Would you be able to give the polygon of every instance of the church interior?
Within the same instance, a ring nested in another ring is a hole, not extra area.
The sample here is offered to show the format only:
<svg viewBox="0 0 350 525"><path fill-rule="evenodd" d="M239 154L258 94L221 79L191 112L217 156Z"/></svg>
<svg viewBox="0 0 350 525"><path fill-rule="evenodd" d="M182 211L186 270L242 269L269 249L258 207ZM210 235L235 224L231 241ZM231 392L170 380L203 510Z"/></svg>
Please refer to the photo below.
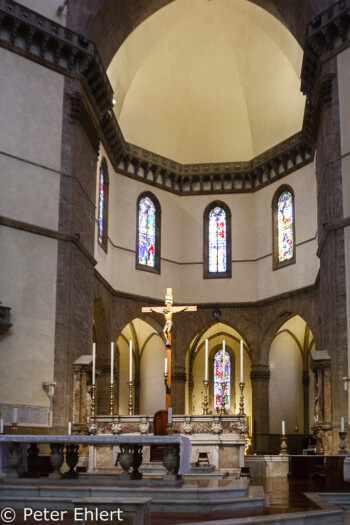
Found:
<svg viewBox="0 0 350 525"><path fill-rule="evenodd" d="M42 436L41 453L63 455L53 436L74 436L78 444L75 464L70 471L85 476L121 476L130 484L121 456L128 454L116 445L131 436L135 463L137 443L144 443L142 468L133 467L137 475L156 479L165 472L152 438L175 439L182 455L187 442L192 449L190 479L220 485L226 477L254 492L252 501L262 501L258 478L266 490L299 475L316 476L319 487L347 492L350 406L350 176L350 0L127 0L0 0L0 226L1 244L0 301L0 448L9 436ZM1 488L9 474L3 457L0 491L0 506L13 500ZM165 511L160 502L146 504L157 514ZM145 523L133 509L130 523ZM335 512L332 523L342 523L342 516ZM236 511L223 502L220 511ZM152 524L167 523L162 514ZM163 479L176 484L178 475ZM62 474L52 463L57 481ZM323 507L315 495L312 505ZM20 475L12 469L12 483Z"/></svg>

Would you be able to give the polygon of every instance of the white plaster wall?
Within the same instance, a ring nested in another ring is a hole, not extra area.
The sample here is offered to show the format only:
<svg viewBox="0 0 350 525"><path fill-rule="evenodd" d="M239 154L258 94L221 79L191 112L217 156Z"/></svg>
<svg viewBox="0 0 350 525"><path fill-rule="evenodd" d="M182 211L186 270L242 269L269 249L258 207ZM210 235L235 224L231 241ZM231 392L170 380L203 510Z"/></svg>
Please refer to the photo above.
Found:
<svg viewBox="0 0 350 525"><path fill-rule="evenodd" d="M0 286L0 295L3 305L12 307L10 320L13 325L5 335L0 336L0 370L2 371L0 385L0 398L2 403L49 406L49 400L42 387L42 382L53 380L54 339L55 329L56 283L57 242L58 241L5 227L0 227L1 261Z"/></svg>
<svg viewBox="0 0 350 525"><path fill-rule="evenodd" d="M316 256L316 193L314 165L309 164L300 170L253 194L241 194L181 197L115 173L107 159L110 180L109 201L109 243L107 256L96 242L95 255L98 262L97 268L116 290L155 297L163 300L165 288L172 286L176 302L241 301L255 301L314 284L318 269L318 260ZM203 213L207 205L215 199L220 199L230 207L232 218L232 279L203 279ZM161 275L135 270L136 228L136 200L143 191L150 191L155 194L161 204ZM291 184L295 193L296 249L296 263L287 267L273 271L272 266L272 213L271 204L274 193L281 184ZM96 206L96 239L97 235L97 210ZM98 187L95 195L98 203Z"/></svg>
<svg viewBox="0 0 350 525"><path fill-rule="evenodd" d="M0 131L0 215L34 225L56 230L58 226L58 217L63 96L63 77L58 74L20 56L0 48L1 69L7 73L0 76L0 113L2 117ZM42 381L53 381L56 292L57 264L57 240L1 226L0 231L2 249L1 254L0 294L2 303L11 307L11 328L4 336L0 336L0 370L6 370L6 375L1 373L0 388L0 398L3 403L49 407L49 400L42 387Z"/></svg>
<svg viewBox="0 0 350 525"><path fill-rule="evenodd" d="M165 352L165 345L159 336L153 336L147 344L142 354L140 366L140 414L152 415L158 410L165 409L165 397L164 374Z"/></svg>
<svg viewBox="0 0 350 525"><path fill-rule="evenodd" d="M269 390L269 399L270 433L281 434L281 423L284 419L286 423L286 433L294 433L294 429L297 423L300 430L303 431L303 395L302 374L303 366L301 353L298 346L292 336L285 332L276 335L271 345L269 357L269 363L271 372ZM282 326L280 330L288 328L302 344L303 340L303 331L305 328L305 323L300 317L296 316Z"/></svg>
<svg viewBox="0 0 350 525"><path fill-rule="evenodd" d="M344 218L350 217L350 130L350 95L349 91L350 81L350 71L349 67L350 59L350 49L347 49L337 57L338 69L339 103L340 119L341 141L342 169L343 197L343 208ZM350 227L348 226L344 231L345 264L346 282L347 325L348 341L348 376L350 376L350 283ZM350 420L350 389L348 389L348 397L349 403L348 420Z"/></svg>
<svg viewBox="0 0 350 525"><path fill-rule="evenodd" d="M59 191L60 181L60 177L58 173L0 154L0 215L50 229L57 230L58 225Z"/></svg>
<svg viewBox="0 0 350 525"><path fill-rule="evenodd" d="M0 129L0 135L1 151L48 168L56 170L60 170L63 91L64 77L42 66L4 49L0 47L0 57L1 69L7 73L0 75L0 111L2 122Z"/></svg>

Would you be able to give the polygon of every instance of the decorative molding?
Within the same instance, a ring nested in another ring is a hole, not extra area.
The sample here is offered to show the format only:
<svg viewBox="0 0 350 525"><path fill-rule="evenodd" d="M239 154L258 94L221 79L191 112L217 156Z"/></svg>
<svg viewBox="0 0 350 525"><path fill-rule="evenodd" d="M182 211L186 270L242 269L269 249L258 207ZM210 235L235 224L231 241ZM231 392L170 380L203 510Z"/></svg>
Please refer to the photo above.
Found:
<svg viewBox="0 0 350 525"><path fill-rule="evenodd" d="M313 160L315 141L322 105L329 100L332 84L332 75L320 76L320 61L341 51L350 44L350 0L340 0L330 8L309 21L301 77L301 88L307 97L302 131L285 140L249 161L241 162L202 164L181 164L134 145L126 143L112 109L113 91L96 47L90 39L54 22L11 0L0 0L0 45L65 75L82 75L94 100L97 124L89 120L80 102L75 100L72 105L72 113L83 125L95 150L98 139L102 141L115 170L121 174L148 184L179 195L243 193L254 192L299 169Z"/></svg>

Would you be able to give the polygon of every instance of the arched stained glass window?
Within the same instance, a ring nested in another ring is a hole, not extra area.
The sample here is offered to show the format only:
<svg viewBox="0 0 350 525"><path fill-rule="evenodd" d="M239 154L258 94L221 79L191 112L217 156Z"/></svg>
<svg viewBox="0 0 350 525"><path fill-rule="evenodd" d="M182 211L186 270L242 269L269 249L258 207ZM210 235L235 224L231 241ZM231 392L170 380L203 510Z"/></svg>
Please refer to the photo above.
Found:
<svg viewBox="0 0 350 525"><path fill-rule="evenodd" d="M138 225L137 242L137 268L157 273L160 273L160 206L158 201L155 196L148 192L146 192L139 197L137 207L137 221Z"/></svg>
<svg viewBox="0 0 350 525"><path fill-rule="evenodd" d="M293 219L293 201L291 193L288 191L284 191L281 195L278 201L278 252L279 262L283 262L292 259L294 251Z"/></svg>
<svg viewBox="0 0 350 525"><path fill-rule="evenodd" d="M98 225L97 240L99 245L107 252L108 242L108 205L109 183L107 164L105 159L102 159L99 170L98 187L98 215L97 219Z"/></svg>
<svg viewBox="0 0 350 525"><path fill-rule="evenodd" d="M225 409L230 409L231 405L231 400L230 396L231 388L230 381L231 371L231 367L230 356L226 350L225 355L225 377L223 371L224 371L223 360L223 350L222 348L215 354L214 361L214 409L221 408L223 396L224 395ZM225 385L223 390L223 384L225 378Z"/></svg>
<svg viewBox="0 0 350 525"><path fill-rule="evenodd" d="M139 247L138 258L139 264L154 267L155 265L155 248L156 226L156 210L153 202L149 197L145 197L139 201Z"/></svg>
<svg viewBox="0 0 350 525"><path fill-rule="evenodd" d="M274 245L273 251L274 269L290 264L295 262L295 231L294 208L294 193L291 187L284 185L277 190L272 202L273 211Z"/></svg>
<svg viewBox="0 0 350 525"><path fill-rule="evenodd" d="M227 271L227 239L226 216L225 211L219 207L215 207L209 214L209 272L218 273Z"/></svg>
<svg viewBox="0 0 350 525"><path fill-rule="evenodd" d="M102 166L100 169L99 190L99 196L98 217L98 240L101 245L103 242L104 220L104 192L105 194L104 185L104 172Z"/></svg>
<svg viewBox="0 0 350 525"><path fill-rule="evenodd" d="M231 215L230 210L226 204L220 201L215 201L208 205L204 212L204 278L220 278L231 277Z"/></svg>

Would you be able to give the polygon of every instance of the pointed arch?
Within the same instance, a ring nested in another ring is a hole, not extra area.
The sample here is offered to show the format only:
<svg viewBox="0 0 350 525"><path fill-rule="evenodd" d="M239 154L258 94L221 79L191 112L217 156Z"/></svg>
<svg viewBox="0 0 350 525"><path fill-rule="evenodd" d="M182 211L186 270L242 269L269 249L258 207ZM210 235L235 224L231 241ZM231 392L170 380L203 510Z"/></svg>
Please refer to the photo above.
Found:
<svg viewBox="0 0 350 525"><path fill-rule="evenodd" d="M203 273L203 278L230 278L232 265L231 248L231 212L229 207L224 202L216 200L210 203L205 209L203 216L203 258L204 262Z"/></svg>
<svg viewBox="0 0 350 525"><path fill-rule="evenodd" d="M136 244L136 269L150 272L160 274L160 249L161 227L161 209L159 201L153 193L149 192L143 192L138 198L136 208L137 217L136 220L137 227Z"/></svg>

